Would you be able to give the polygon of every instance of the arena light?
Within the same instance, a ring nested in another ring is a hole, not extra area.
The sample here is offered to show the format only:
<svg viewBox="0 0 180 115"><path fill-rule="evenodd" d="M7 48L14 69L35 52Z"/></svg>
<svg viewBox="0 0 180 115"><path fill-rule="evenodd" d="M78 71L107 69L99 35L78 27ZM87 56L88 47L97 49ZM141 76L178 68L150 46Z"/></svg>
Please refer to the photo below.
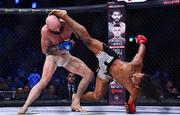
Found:
<svg viewBox="0 0 180 115"><path fill-rule="evenodd" d="M130 35L132 36L129 36L129 42L131 42L135 41L135 39L134 35Z"/></svg>
<svg viewBox="0 0 180 115"><path fill-rule="evenodd" d="M15 4L19 4L20 2L20 0L15 0Z"/></svg>
<svg viewBox="0 0 180 115"><path fill-rule="evenodd" d="M135 40L133 38L129 38L129 42L133 42Z"/></svg>
<svg viewBox="0 0 180 115"><path fill-rule="evenodd" d="M32 2L32 8L37 8L37 3L36 2Z"/></svg>

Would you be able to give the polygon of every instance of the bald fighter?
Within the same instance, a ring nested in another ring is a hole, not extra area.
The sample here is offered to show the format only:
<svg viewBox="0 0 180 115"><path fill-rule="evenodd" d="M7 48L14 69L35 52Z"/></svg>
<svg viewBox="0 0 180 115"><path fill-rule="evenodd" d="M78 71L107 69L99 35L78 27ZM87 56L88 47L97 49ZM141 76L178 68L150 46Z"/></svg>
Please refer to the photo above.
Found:
<svg viewBox="0 0 180 115"><path fill-rule="evenodd" d="M130 92L130 96L128 101L126 105L127 111L129 113L135 113L136 109L135 104L137 100L141 93L141 90L145 91L145 94L157 100L159 99L160 93L158 89L156 88L149 75L142 73L143 64L143 60L145 53L145 43L147 42L147 38L141 35L138 35L136 39L138 44L140 45L138 52L135 56L133 60L130 62L126 62L119 59L117 54L103 43L92 37L89 34L85 27L81 25L66 14L68 13L64 10L54 10L49 13L55 15L59 18L61 18L67 22L71 27L76 34L78 34L79 38L83 41L92 52L95 53L97 58L98 58L99 64L99 68L98 76L96 80L96 87L94 92L89 92L83 95L82 98L84 100L96 101L102 98L104 95L106 91L108 84L109 79L113 79L122 85Z"/></svg>
<svg viewBox="0 0 180 115"><path fill-rule="evenodd" d="M25 103L21 109L19 111L20 114L25 113L30 105L36 100L51 79L53 74L57 68L59 65L59 67L63 67L72 73L77 74L83 77L79 84L76 97L72 99L71 109L75 111L77 111L84 112L85 110L81 107L80 103L80 99L82 95L86 89L91 80L93 76L93 74L91 70L79 59L73 56L68 51L72 48L73 44L69 39L71 35L73 32L71 28L64 20L60 19L53 15L51 15L46 18L46 24L42 27L41 32L41 45L42 51L46 56L46 57L43 69L42 77L40 81L33 87Z"/></svg>

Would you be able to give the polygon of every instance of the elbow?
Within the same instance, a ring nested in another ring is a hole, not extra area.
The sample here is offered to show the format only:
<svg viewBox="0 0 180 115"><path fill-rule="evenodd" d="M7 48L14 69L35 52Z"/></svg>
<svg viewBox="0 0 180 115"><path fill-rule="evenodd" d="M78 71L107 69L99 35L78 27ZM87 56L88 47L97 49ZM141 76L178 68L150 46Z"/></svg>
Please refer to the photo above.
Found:
<svg viewBox="0 0 180 115"><path fill-rule="evenodd" d="M86 73L86 79L87 77L88 81L92 81L93 77L94 77L94 73L90 70L87 70Z"/></svg>
<svg viewBox="0 0 180 115"><path fill-rule="evenodd" d="M43 47L41 47L41 49L42 53L46 55L47 53L47 49Z"/></svg>
<svg viewBox="0 0 180 115"><path fill-rule="evenodd" d="M46 54L47 51L46 50L42 50L42 53L45 54Z"/></svg>

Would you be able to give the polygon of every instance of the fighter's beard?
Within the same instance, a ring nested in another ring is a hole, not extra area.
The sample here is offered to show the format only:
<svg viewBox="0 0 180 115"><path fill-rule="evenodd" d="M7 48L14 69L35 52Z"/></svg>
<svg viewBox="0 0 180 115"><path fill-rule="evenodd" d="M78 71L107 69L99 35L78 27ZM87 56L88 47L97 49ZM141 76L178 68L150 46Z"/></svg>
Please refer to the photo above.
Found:
<svg viewBox="0 0 180 115"><path fill-rule="evenodd" d="M117 24L121 23L120 22L120 21L121 20L117 19L113 21Z"/></svg>

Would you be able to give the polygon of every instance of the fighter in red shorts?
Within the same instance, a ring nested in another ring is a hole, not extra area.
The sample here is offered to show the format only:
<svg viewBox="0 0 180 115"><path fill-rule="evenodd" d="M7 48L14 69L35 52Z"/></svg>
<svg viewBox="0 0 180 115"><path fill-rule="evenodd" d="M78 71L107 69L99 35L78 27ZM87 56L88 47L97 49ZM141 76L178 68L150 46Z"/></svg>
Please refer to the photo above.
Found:
<svg viewBox="0 0 180 115"><path fill-rule="evenodd" d="M102 98L104 95L107 89L109 79L113 79L122 85L130 92L130 96L125 106L127 110L128 113L135 113L136 109L135 104L137 100L141 93L141 90L145 91L145 94L157 100L159 100L160 96L160 92L150 78L150 75L149 75L142 73L143 64L143 60L145 53L145 43L147 42L147 38L141 35L138 35L136 39L137 42L140 46L138 52L135 56L131 62L126 62L119 59L117 54L111 49L105 45L105 44L89 35L89 34L85 27L81 25L66 14L68 13L64 10L54 10L50 12L50 15L54 15L64 20L70 25L73 30L94 54L95 52L97 59L98 57L99 65L100 70L99 68L98 76L96 80L96 87L94 92L88 92L82 96L82 100L96 101Z"/></svg>

